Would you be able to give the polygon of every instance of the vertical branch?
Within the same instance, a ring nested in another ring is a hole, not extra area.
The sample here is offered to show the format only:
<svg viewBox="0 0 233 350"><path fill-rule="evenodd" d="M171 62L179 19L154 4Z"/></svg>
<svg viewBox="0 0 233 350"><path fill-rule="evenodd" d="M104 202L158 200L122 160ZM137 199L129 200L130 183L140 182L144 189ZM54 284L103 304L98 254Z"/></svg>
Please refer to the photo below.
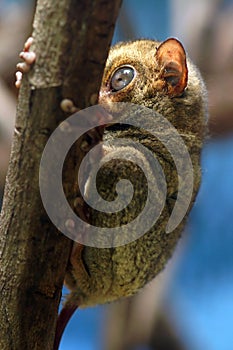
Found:
<svg viewBox="0 0 233 350"><path fill-rule="evenodd" d="M0 348L5 350L32 349L53 349L58 307L61 295L61 291L72 242L61 234L51 223L44 210L40 197L38 180L40 159L45 145L50 135L59 123L66 117L60 108L60 103L63 98L71 98L80 109L97 101L98 92L119 6L121 1L94 0L38 0L34 23L33 35L35 44L33 48L37 55L37 61L30 74L24 77L18 104L16 124L1 216L0 227L0 264L1 268L0 283L1 294L0 313L1 334ZM66 172L64 178L68 196L73 195L74 187L72 183L73 175ZM77 147L72 156L73 168L79 164L84 154Z"/></svg>

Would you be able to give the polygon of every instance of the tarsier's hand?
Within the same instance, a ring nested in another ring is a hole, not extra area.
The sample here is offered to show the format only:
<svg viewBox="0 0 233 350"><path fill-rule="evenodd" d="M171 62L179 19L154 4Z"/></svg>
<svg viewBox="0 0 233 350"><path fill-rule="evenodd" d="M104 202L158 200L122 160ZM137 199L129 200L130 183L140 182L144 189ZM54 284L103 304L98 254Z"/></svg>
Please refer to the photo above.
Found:
<svg viewBox="0 0 233 350"><path fill-rule="evenodd" d="M24 61L19 63L18 63L16 67L18 71L16 73L16 79L15 86L19 89L21 84L23 73L27 73L30 69L32 65L35 61L36 60L36 56L35 52L31 51L29 51L31 46L33 42L33 38L31 37L29 37L26 42L25 42L23 51L19 54L19 57Z"/></svg>

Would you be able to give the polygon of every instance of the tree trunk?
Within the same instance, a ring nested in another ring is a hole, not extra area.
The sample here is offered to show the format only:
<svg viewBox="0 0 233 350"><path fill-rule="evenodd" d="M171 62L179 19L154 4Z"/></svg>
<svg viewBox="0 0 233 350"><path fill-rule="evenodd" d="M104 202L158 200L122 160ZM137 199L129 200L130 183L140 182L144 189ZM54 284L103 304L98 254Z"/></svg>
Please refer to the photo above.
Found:
<svg viewBox="0 0 233 350"><path fill-rule="evenodd" d="M0 348L5 350L38 349L48 350L53 348L57 314L64 277L72 242L55 228L47 216L41 201L39 189L39 168L41 156L45 145L50 135L59 123L67 117L60 109L61 99L68 98L73 100L77 107L84 108L96 102L104 66L110 44L116 18L121 1L93 0L38 0L35 17L33 34L34 40L33 50L37 53L37 60L31 72L24 76L20 93L13 144L4 197L0 228L0 264L1 268L0 283L1 292L0 315L1 332ZM68 196L74 197L73 173L65 170L64 183ZM74 169L78 165L85 154L75 147L69 165Z"/></svg>

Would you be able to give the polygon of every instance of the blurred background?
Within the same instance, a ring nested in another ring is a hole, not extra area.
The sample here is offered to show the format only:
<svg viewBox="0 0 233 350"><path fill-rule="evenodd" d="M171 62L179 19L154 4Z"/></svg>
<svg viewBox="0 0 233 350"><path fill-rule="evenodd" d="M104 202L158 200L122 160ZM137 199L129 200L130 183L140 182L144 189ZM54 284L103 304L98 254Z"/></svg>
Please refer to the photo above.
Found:
<svg viewBox="0 0 233 350"><path fill-rule="evenodd" d="M200 191L181 241L167 267L157 278L146 286L137 296L107 305L77 311L67 328L61 344L61 350L214 350L233 350L233 221L233 101L233 0L197 0L193 1L177 0L124 0L112 43L137 38L149 38L163 40L170 36L175 36L182 41L190 56L200 69L206 81L209 93L210 130L213 137L207 141L203 151L202 162L203 176ZM0 199L2 196L14 123L17 92L14 86L15 65L25 40L31 34L31 26L35 3L29 0L0 0Z"/></svg>

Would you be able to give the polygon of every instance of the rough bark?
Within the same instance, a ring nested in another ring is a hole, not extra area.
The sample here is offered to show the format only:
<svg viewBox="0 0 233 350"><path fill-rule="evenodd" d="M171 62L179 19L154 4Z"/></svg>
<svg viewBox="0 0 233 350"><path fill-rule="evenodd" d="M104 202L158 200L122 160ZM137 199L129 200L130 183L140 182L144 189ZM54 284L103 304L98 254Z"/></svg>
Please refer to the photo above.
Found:
<svg viewBox="0 0 233 350"><path fill-rule="evenodd" d="M61 291L72 242L57 230L50 221L45 212L40 197L38 180L41 155L47 140L54 129L67 116L60 110L60 103L63 98L71 98L80 109L96 102L106 57L110 43L119 6L121 1L93 0L38 0L34 23L33 36L35 40L33 48L37 54L37 61L31 72L24 77L20 93L11 157L7 178L0 227L0 264L1 268L0 283L0 321L1 327L0 348L5 350L34 349L52 349ZM71 198L79 195L73 191L73 173L68 170L78 165L84 155L77 147L73 151L64 179L64 187Z"/></svg>

